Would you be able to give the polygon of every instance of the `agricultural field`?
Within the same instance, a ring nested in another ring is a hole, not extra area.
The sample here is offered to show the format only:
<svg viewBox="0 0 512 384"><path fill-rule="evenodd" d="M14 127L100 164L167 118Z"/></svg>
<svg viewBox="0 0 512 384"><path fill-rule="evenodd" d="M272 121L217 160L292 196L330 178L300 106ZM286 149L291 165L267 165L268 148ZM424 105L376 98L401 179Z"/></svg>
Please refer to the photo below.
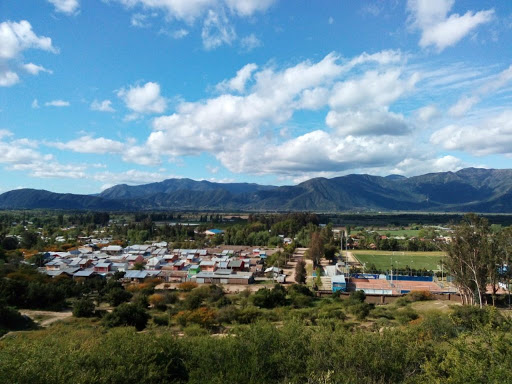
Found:
<svg viewBox="0 0 512 384"><path fill-rule="evenodd" d="M378 270L388 270L393 263L393 269L402 269L408 266L413 269L424 269L436 271L440 269L440 261L444 256L444 252L411 252L359 250L352 251L352 253L361 264L365 264L367 265L374 264Z"/></svg>
<svg viewBox="0 0 512 384"><path fill-rule="evenodd" d="M420 231L421 230L413 229L378 229L374 231L377 232L381 235L385 235L391 237L417 237Z"/></svg>

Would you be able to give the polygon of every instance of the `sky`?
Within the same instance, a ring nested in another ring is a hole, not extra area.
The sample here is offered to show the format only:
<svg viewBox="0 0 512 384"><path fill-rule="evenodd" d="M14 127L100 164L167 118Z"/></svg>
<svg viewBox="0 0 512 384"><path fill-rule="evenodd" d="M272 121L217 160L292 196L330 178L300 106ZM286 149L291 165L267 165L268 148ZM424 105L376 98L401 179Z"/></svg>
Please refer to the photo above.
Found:
<svg viewBox="0 0 512 384"><path fill-rule="evenodd" d="M0 192L23 187L84 194L96 193L115 184L142 184L177 177L224 182L251 182L287 186L315 177L334 177L354 173L413 176L431 172L454 171L467 167L512 168L512 1L412 0L396 1L280 0L0 0Z"/></svg>

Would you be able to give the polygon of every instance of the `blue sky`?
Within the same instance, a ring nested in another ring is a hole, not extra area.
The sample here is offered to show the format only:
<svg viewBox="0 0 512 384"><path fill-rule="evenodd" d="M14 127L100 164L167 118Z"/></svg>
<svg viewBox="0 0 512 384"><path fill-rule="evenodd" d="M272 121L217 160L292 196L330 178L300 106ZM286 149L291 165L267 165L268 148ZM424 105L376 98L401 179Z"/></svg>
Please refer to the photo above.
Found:
<svg viewBox="0 0 512 384"><path fill-rule="evenodd" d="M453 171L470 166L512 169L512 1L411 0L407 1L167 0L7 0L0 3L0 191L23 187L42 188L58 192L95 193L117 183L140 184L175 177L221 181L241 181L271 184L294 184L313 177L332 177L353 173L417 175L430 172Z"/></svg>

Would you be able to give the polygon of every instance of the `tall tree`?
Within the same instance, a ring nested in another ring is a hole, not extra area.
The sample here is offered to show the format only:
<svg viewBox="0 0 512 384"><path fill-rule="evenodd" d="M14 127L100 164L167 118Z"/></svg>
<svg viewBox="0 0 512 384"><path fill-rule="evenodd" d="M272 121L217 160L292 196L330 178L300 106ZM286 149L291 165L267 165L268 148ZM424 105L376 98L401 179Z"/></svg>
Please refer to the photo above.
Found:
<svg viewBox="0 0 512 384"><path fill-rule="evenodd" d="M452 237L452 242L446 246L447 256L445 259L445 265L450 274L454 277L454 282L458 287L462 297L464 304L478 305L481 307L485 304L486 298L486 288L489 275L489 266L494 263L495 255L495 248L491 237L489 224L487 220L474 214L469 214L464 216L460 224L455 227L455 231Z"/></svg>
<svg viewBox="0 0 512 384"><path fill-rule="evenodd" d="M324 254L324 246L323 239L319 231L311 233L311 240L309 246L308 254L309 258L313 260L314 267L320 266L320 261Z"/></svg>
<svg viewBox="0 0 512 384"><path fill-rule="evenodd" d="M307 276L306 265L305 261L301 259L297 263L295 269L295 281L299 284L304 284L306 281Z"/></svg>

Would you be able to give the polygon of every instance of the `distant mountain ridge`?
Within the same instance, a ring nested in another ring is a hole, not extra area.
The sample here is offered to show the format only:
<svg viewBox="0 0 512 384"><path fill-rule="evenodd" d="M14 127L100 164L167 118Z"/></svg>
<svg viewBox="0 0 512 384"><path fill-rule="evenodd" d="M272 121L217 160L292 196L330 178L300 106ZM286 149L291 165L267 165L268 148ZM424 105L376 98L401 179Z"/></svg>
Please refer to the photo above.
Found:
<svg viewBox="0 0 512 384"><path fill-rule="evenodd" d="M385 177L355 174L333 178L314 178L294 186L274 186L245 183L217 183L187 179L170 179L159 182L136 186L116 185L97 195L60 194L42 190L29 189L13 190L0 195L0 209L28 209L103 210L202 210L235 211L421 211L512 213L512 169L492 169L468 168L455 172L432 173L408 178L398 175L391 175Z"/></svg>

